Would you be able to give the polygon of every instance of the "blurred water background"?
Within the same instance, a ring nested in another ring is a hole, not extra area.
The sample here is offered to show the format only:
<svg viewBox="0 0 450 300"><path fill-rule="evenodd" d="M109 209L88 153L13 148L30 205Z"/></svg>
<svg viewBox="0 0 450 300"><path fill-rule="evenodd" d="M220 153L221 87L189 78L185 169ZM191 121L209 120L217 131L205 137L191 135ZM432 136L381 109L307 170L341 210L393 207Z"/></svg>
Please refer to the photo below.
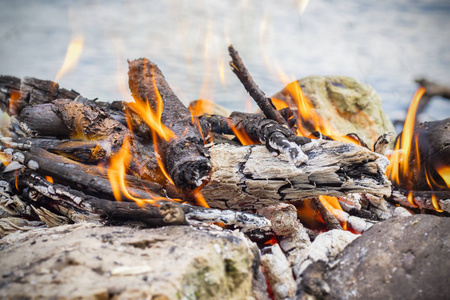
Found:
<svg viewBox="0 0 450 300"><path fill-rule="evenodd" d="M227 1L197 0L134 1L130 0L41 1L29 0L14 1L0 0L0 74L54 80L63 63L69 43L74 37L83 38L83 48L77 66L58 80L60 86L78 91L87 98L98 98L104 101L130 99L127 87L127 59L146 57L157 63L174 90L185 103L200 98L210 99L233 110L254 111L256 107L228 66L227 45L232 43L239 52L258 85L270 96L283 88L286 82L312 75L346 75L373 86L381 96L384 110L393 119L403 119L416 87L414 78L423 77L450 86L450 0L381 0L377 1L359 0L286 0L280 1L258 0ZM438 98L432 100L421 120L443 119L450 116L450 101Z"/></svg>

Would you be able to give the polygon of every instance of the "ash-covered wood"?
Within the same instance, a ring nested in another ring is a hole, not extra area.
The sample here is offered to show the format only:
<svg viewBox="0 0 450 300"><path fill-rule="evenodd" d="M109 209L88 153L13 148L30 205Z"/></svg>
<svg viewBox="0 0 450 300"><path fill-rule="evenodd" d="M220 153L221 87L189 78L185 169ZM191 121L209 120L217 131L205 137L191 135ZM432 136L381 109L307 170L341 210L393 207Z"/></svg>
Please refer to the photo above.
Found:
<svg viewBox="0 0 450 300"><path fill-rule="evenodd" d="M159 137L158 142L160 151L166 170L177 187L184 189L195 189L201 186L208 181L211 170L211 165L208 158L208 152L204 146L204 142L202 136L192 122L192 117L189 111L182 103L171 89L158 67L154 63L144 58L133 61L129 63L129 86L135 100L144 103L148 103L156 113L158 105L162 105L161 122L175 134L176 138L171 138L167 140ZM157 102L162 100L162 104ZM135 114L140 114L136 110Z"/></svg>
<svg viewBox="0 0 450 300"><path fill-rule="evenodd" d="M297 292L297 299L308 299L311 295L321 299L359 299L369 297L376 299L446 299L450 291L448 283L448 270L450 266L448 255L450 248L447 237L450 226L450 219L427 215L416 215L411 217L401 218L395 218L376 224L342 251L335 260L324 264L313 264L305 271Z"/></svg>
<svg viewBox="0 0 450 300"><path fill-rule="evenodd" d="M15 101L9 105L9 114L13 116L19 115L24 107L30 105L34 105L38 104L47 103L57 99L69 99L73 100L80 96L80 94L73 90L67 90L63 88L60 88L58 84L52 81L46 80L41 80L36 78L30 77L26 77L21 81L20 90L20 97Z"/></svg>
<svg viewBox="0 0 450 300"><path fill-rule="evenodd" d="M96 193L100 193L107 197L113 197L113 192L110 181L107 174L107 170L96 166L82 164L59 155L54 154L37 147L32 147L27 151L19 151L8 148L2 147L2 152L11 157L12 160L20 164L17 168L24 166L37 171L43 175L50 176L63 182L73 185L81 186L89 191ZM149 197L148 191L157 194L162 194L162 186L155 182L149 181L131 176L125 176L124 180L128 186L128 191L131 195L145 199ZM179 194L169 194L172 196L179 196Z"/></svg>
<svg viewBox="0 0 450 300"><path fill-rule="evenodd" d="M295 282L290 265L285 256L281 250L278 244L273 245L273 246L263 249L261 259L261 265L263 266L266 277L273 294L274 299L278 300L285 299L293 299L295 295L296 291L296 286Z"/></svg>
<svg viewBox="0 0 450 300"><path fill-rule="evenodd" d="M308 159L302 150L302 146L308 147L312 147L317 143L306 137L296 136L292 131L285 127L270 119L265 118L262 114L258 114L234 112L228 117L216 115L204 115L199 118L201 127L203 132L211 132L225 134L234 134L234 130L240 132L250 140L247 143L255 144L260 142L265 144L268 151L275 155L282 153L288 156L293 163L300 164L304 162Z"/></svg>
<svg viewBox="0 0 450 300"><path fill-rule="evenodd" d="M263 206L275 205L282 201L296 201L321 195L338 196L356 192L365 193L381 196L389 196L391 192L390 183L384 175L387 159L360 146L333 141L323 141L318 141L318 146L304 151L309 160L299 166L295 166L288 158L282 155L273 158L263 146L238 147L227 145L216 145L210 149L214 172L210 182L203 188L203 194L211 207L228 208L237 208L247 210L257 209Z"/></svg>

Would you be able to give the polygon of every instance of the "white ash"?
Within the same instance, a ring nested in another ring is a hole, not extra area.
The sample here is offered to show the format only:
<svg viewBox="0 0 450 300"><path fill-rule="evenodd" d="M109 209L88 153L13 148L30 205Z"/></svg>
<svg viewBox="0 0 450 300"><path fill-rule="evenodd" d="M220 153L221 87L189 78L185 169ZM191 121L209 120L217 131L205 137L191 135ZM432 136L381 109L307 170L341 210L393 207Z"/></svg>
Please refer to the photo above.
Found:
<svg viewBox="0 0 450 300"><path fill-rule="evenodd" d="M305 252L303 256L296 266L297 270L295 273L299 276L298 283L301 279L301 275L309 265L318 261L322 261L327 264L331 261L349 244L354 240L360 236L352 233L348 231L339 230L335 229L321 234L314 240Z"/></svg>
<svg viewBox="0 0 450 300"><path fill-rule="evenodd" d="M290 265L285 256L278 245L276 244L271 247L263 250L263 254L261 257L261 263L265 271L275 299L293 299L295 295L296 291L296 284L291 270Z"/></svg>
<svg viewBox="0 0 450 300"><path fill-rule="evenodd" d="M27 165L31 170L35 170L39 169L39 164L35 161L33 160L29 160Z"/></svg>

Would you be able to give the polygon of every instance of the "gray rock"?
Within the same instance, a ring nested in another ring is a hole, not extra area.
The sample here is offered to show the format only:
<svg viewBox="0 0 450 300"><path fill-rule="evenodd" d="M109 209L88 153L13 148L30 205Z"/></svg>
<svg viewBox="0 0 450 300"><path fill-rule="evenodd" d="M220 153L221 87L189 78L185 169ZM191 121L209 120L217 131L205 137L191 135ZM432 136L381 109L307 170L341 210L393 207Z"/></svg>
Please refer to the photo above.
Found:
<svg viewBox="0 0 450 300"><path fill-rule="evenodd" d="M373 88L367 84L359 83L352 78L343 76L309 76L298 81L302 89L305 96L309 99L316 110L318 115L342 134L357 133L368 145L372 145L381 134L394 131L394 126L382 109L380 98ZM272 97L289 102L289 94L286 88Z"/></svg>
<svg viewBox="0 0 450 300"><path fill-rule="evenodd" d="M338 255L336 259L328 264L315 264L305 271L302 283L298 290L298 299L306 299L310 294L322 299L448 299L450 292L450 286L448 281L450 266L450 239L448 233L450 229L450 218L427 215L415 215L409 217L392 219L376 224L349 245Z"/></svg>
<svg viewBox="0 0 450 300"><path fill-rule="evenodd" d="M0 240L0 299L110 299L190 299L263 299L265 282L256 293L253 289L258 278L264 280L259 267L259 252L241 233L206 229L201 230L187 226L176 226L144 230L122 227L103 227L92 224L78 224L61 226L48 229L37 229L26 232L15 232Z"/></svg>

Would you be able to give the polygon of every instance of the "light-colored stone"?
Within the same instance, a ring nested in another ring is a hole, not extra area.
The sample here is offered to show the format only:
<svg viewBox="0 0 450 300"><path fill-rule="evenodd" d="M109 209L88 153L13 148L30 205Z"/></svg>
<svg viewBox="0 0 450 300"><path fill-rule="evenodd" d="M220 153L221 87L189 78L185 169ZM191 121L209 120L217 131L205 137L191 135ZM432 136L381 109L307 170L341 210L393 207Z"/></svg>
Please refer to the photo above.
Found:
<svg viewBox="0 0 450 300"><path fill-rule="evenodd" d="M255 277L254 273L259 271L255 249L255 245L238 232L222 231L205 228L201 230L188 226L176 226L153 229L139 229L123 227L103 227L93 224L87 223L13 233L0 240L0 298L5 299L17 298L36 299L108 299L112 297L116 299L254 299L253 282L261 273Z"/></svg>
<svg viewBox="0 0 450 300"><path fill-rule="evenodd" d="M392 123L386 114L382 110L380 97L370 85L357 82L355 79L343 76L311 76L297 80L304 94L311 102L320 117L342 134L356 133L370 146L375 142L379 135L389 132L395 131ZM272 97L289 102L287 89L284 89Z"/></svg>

